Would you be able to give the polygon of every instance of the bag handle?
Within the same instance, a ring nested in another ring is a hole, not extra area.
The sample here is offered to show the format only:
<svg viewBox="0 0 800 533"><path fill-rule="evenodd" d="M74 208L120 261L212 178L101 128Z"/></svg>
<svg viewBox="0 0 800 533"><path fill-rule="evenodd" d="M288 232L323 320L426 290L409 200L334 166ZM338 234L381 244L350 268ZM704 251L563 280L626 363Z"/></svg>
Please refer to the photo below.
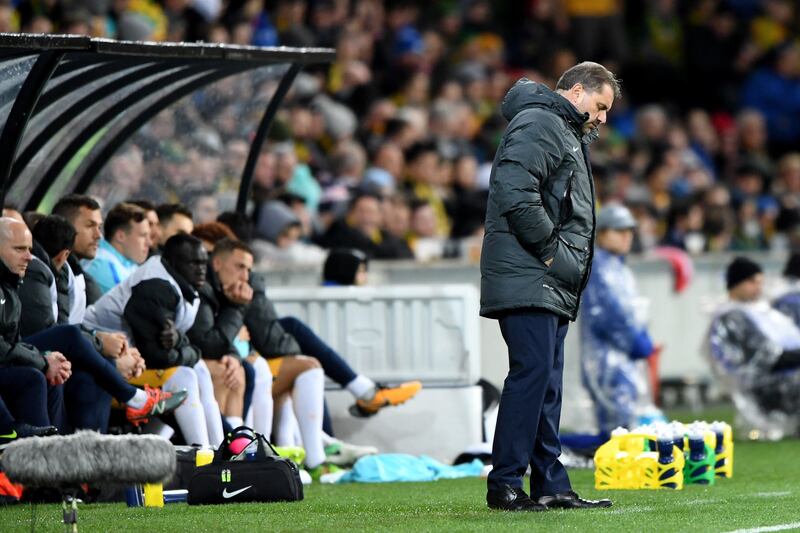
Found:
<svg viewBox="0 0 800 533"><path fill-rule="evenodd" d="M231 432L227 433L223 441L215 452L213 462L216 463L230 460L234 456L228 448L230 441L230 437L242 431L247 431L255 435L250 440L245 448L254 442L258 443L256 451L256 457L262 460L266 460L270 456L279 457L278 453L270 442L263 434L257 433L250 427L242 425L234 428ZM268 448L271 454L266 453Z"/></svg>

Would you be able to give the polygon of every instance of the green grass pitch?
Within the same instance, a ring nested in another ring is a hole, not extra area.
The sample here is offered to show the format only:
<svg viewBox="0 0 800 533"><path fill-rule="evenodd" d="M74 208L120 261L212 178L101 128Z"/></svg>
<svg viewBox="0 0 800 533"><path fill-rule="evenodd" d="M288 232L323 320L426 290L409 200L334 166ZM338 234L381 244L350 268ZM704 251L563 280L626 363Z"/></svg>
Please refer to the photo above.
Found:
<svg viewBox="0 0 800 533"><path fill-rule="evenodd" d="M234 504L219 506L193 507L183 504L171 504L162 509L127 508L124 504L81 505L79 509L79 532L146 532L345 531L609 531L692 531L725 531L792 524L800 530L800 441L791 440L778 443L736 442L734 478L720 481L713 487L689 486L681 491L594 491L592 471L576 470L571 472L574 488L586 497L611 497L615 502L611 509L584 511L550 511L543 513L521 514L490 511L485 507L485 480L465 479L427 483L355 484L307 487L305 500L297 503L263 504ZM26 505L0 508L0 533L31 531L31 507ZM38 505L35 509L35 531L64 531L59 505Z"/></svg>

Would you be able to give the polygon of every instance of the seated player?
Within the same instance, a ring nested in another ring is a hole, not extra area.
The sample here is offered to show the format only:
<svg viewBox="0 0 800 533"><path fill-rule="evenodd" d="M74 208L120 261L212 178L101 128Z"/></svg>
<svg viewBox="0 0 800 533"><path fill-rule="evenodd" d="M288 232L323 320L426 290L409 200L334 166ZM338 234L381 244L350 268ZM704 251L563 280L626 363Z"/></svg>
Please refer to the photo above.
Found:
<svg viewBox="0 0 800 533"><path fill-rule="evenodd" d="M762 297L764 276L760 265L745 257L737 257L729 265L726 272L726 281L729 299L715 313L708 333L708 348L715 368L730 380L734 393L752 400L763 414L774 412L793 415L800 411L800 330L789 317L771 307ZM744 407L743 402L736 407Z"/></svg>
<svg viewBox="0 0 800 533"><path fill-rule="evenodd" d="M208 367L201 358L200 350L185 335L194 323L200 301L196 290L205 283L207 256L200 240L181 232L170 238L163 247L163 256L153 256L131 275L86 310L85 323L90 328L105 331L122 331L143 356L148 368L137 381L159 385L168 391L185 388L188 392L186 403L175 411L175 416L186 442L206 446L219 444L223 438L222 422Z"/></svg>

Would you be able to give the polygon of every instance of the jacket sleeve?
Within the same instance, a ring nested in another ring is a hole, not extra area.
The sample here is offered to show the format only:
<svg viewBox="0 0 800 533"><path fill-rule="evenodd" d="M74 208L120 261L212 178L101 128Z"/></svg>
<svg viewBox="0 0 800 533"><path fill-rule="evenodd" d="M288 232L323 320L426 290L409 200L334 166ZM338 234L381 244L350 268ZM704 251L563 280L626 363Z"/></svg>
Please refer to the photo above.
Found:
<svg viewBox="0 0 800 533"><path fill-rule="evenodd" d="M135 343L145 360L149 369L160 369L178 366L193 366L200 360L200 350L190 342L185 333L180 333L176 346L168 350L161 346L159 339L167 319L175 319L175 309L179 302L179 298L174 289L166 280L151 279L142 282L133 287L130 298L124 308L124 318L132 330Z"/></svg>
<svg viewBox="0 0 800 533"><path fill-rule="evenodd" d="M52 327L55 323L55 318L53 314L53 304L50 286L51 276L48 269L42 264L32 262L20 287L18 293L22 307L19 330L22 337L26 337Z"/></svg>
<svg viewBox="0 0 800 533"><path fill-rule="evenodd" d="M533 251L541 259L550 259L554 254L558 239L554 232L554 224L544 208L539 187L558 167L563 159L564 147L562 138L564 134L557 118L543 110L532 110L520 116L516 120L524 121L517 125L512 122L504 137L493 180L490 185L490 193L501 214L506 217L511 231L523 246Z"/></svg>
<svg viewBox="0 0 800 533"><path fill-rule="evenodd" d="M44 355L38 349L31 345L20 341L13 343L8 342L0 335L0 367L13 366L20 366L33 367L45 373L47 365Z"/></svg>
<svg viewBox="0 0 800 533"><path fill-rule="evenodd" d="M201 301L194 324L187 334L190 341L200 349L203 359L218 359L228 354L236 353L233 342L244 324L244 308L227 302L223 303L220 311L215 318L212 305L201 296Z"/></svg>
<svg viewBox="0 0 800 533"><path fill-rule="evenodd" d="M278 320L278 315L273 303L268 299L262 278L254 276L251 282L254 293L253 301L247 308L244 320L251 337L251 342L254 348L264 357L271 358L287 355L295 355L300 353L300 348L295 338L285 331Z"/></svg>
<svg viewBox="0 0 800 533"><path fill-rule="evenodd" d="M55 279L57 291L57 303L58 311L57 324L61 325L69 323L70 307L69 284L69 276L66 265L58 272Z"/></svg>

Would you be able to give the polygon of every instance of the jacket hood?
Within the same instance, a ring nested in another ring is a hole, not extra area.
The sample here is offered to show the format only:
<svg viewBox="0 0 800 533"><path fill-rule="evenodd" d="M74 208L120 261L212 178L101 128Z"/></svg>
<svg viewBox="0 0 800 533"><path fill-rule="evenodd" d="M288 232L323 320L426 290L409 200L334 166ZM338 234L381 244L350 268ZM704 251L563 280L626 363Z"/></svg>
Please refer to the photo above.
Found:
<svg viewBox="0 0 800 533"><path fill-rule="evenodd" d="M43 262L54 276L57 276L58 274L51 259L46 251L42 245L35 240L33 240L32 247L32 254Z"/></svg>
<svg viewBox="0 0 800 533"><path fill-rule="evenodd" d="M74 276L85 275L83 268L80 263L80 261L75 254L71 253L67 258L67 262L72 270Z"/></svg>
<svg viewBox="0 0 800 533"><path fill-rule="evenodd" d="M565 119L578 133L582 135L583 126L588 119L588 113L580 113L567 99L540 83L534 82L526 78L521 78L507 93L502 103L502 114L509 122L522 111L532 108L540 108L547 109Z"/></svg>
<svg viewBox="0 0 800 533"><path fill-rule="evenodd" d="M262 204L258 217L256 228L256 233L258 237L276 243L279 236L290 225L301 224L299 220L290 208L282 202L275 200Z"/></svg>
<svg viewBox="0 0 800 533"><path fill-rule="evenodd" d="M163 265L169 275L171 275L181 290L183 298L189 303L197 297L197 292L193 286L181 275L177 271L167 260L160 256L160 261Z"/></svg>

